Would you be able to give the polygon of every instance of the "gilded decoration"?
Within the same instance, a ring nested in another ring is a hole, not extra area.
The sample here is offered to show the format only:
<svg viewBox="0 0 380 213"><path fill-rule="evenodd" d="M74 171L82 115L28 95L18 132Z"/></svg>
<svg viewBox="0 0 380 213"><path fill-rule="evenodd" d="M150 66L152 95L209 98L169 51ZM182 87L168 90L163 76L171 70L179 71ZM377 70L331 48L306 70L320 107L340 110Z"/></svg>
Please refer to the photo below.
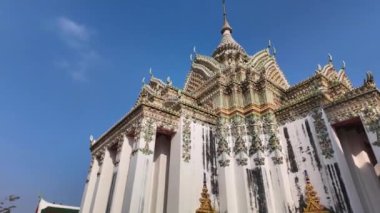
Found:
<svg viewBox="0 0 380 213"><path fill-rule="evenodd" d="M182 139L182 146L183 150L182 157L185 162L189 162L191 158L191 121L188 116L185 116L184 120L183 120Z"/></svg>
<svg viewBox="0 0 380 213"><path fill-rule="evenodd" d="M322 155L327 159L329 159L333 158L334 152L330 138L328 132L328 130L325 123L325 119L323 118L323 114L321 110L315 110L312 114L312 116L314 120L314 124L317 135L319 142L320 147L322 151Z"/></svg>
<svg viewBox="0 0 380 213"><path fill-rule="evenodd" d="M318 196L317 197L317 192L315 191L313 186L310 181L309 177L306 174L306 183L305 190L306 202L306 206L303 210L304 213L327 213L331 212L327 210L324 206L320 204L320 200Z"/></svg>
<svg viewBox="0 0 380 213"><path fill-rule="evenodd" d="M196 213L214 213L216 212L212 206L209 193L208 192L208 191L205 178L204 179L203 186L202 190L201 197L199 200L200 202L200 206L196 211Z"/></svg>

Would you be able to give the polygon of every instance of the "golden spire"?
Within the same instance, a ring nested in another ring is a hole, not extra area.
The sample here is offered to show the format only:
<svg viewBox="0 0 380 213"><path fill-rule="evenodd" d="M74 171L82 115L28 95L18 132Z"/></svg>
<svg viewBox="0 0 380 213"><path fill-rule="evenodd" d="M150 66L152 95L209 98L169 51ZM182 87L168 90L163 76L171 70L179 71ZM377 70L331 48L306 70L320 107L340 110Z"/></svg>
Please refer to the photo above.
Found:
<svg viewBox="0 0 380 213"><path fill-rule="evenodd" d="M309 178L307 174L306 175L306 184L305 188L306 200L306 208L304 208L304 213L329 213L329 212L324 206L320 204L320 200L312 184L311 183Z"/></svg>
<svg viewBox="0 0 380 213"><path fill-rule="evenodd" d="M215 213L215 211L212 206L211 204L211 200L209 199L208 188L207 190L206 179L206 175L204 174L203 188L202 189L201 198L199 199L200 203L200 207L196 210L196 213Z"/></svg>

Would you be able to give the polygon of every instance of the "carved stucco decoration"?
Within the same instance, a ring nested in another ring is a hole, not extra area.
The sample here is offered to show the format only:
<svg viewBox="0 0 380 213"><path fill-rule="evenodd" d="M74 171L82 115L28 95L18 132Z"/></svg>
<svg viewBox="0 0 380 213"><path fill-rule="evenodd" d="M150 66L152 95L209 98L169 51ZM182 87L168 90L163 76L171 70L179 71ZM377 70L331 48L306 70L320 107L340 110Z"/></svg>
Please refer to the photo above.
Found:
<svg viewBox="0 0 380 213"><path fill-rule="evenodd" d="M264 165L265 161L265 159L260 155L262 155L264 151L264 147L258 133L261 131L261 123L257 117L256 119L256 117L252 115L247 117L246 121L247 125L247 135L250 136L251 142L249 149L249 156L252 157L254 156L254 162L256 166L260 166Z"/></svg>
<svg viewBox="0 0 380 213"><path fill-rule="evenodd" d="M315 110L312 114L312 116L314 120L314 125L316 130L319 143L322 153L322 154L326 159L330 159L333 158L334 152L333 148L332 147L332 143L329 136L327 127L326 126L324 117L323 119L323 114L321 110Z"/></svg>
<svg viewBox="0 0 380 213"><path fill-rule="evenodd" d="M149 118L145 120L143 130L143 138L145 143L144 147L140 149L140 150L143 154L148 155L152 154L153 152L150 148L149 144L150 144L155 136L156 133L154 124L154 120Z"/></svg>
<svg viewBox="0 0 380 213"><path fill-rule="evenodd" d="M98 161L100 166L102 164L104 159L105 155L106 148L105 147L99 150L95 153L96 158Z"/></svg>
<svg viewBox="0 0 380 213"><path fill-rule="evenodd" d="M380 107L368 107L364 109L362 113L362 119L368 130L376 134L376 141L372 143L373 145L380 146Z"/></svg>
<svg viewBox="0 0 380 213"><path fill-rule="evenodd" d="M228 133L228 128L226 120L223 118L219 118L217 122L216 129L216 137L218 141L217 146L217 155L219 158L219 160L218 161L220 166L223 167L229 166L230 162L230 160L226 158L231 155L231 149L227 141Z"/></svg>
<svg viewBox="0 0 380 213"><path fill-rule="evenodd" d="M275 150L281 151L282 149L281 144L280 146L279 140L274 132L271 132L269 135L268 143L267 148L268 152L271 153L277 151Z"/></svg>
<svg viewBox="0 0 380 213"><path fill-rule="evenodd" d="M275 154L277 155L271 158L274 164L276 165L283 164L283 157L282 156L278 156L278 154Z"/></svg>
<svg viewBox="0 0 380 213"><path fill-rule="evenodd" d="M254 157L254 162L256 166L260 166L265 165L265 158L261 157L256 157L255 159Z"/></svg>
<svg viewBox="0 0 380 213"><path fill-rule="evenodd" d="M183 150L182 157L185 162L189 162L191 158L191 121L188 115L187 114L184 118L183 122L182 139L182 146Z"/></svg>
<svg viewBox="0 0 380 213"><path fill-rule="evenodd" d="M234 150L233 150L235 154L238 165L243 166L247 165L247 163L248 159L246 158L247 148L245 144L245 142L242 137L238 137L236 140L234 148Z"/></svg>
<svg viewBox="0 0 380 213"><path fill-rule="evenodd" d="M278 138L277 133L278 126L274 115L275 114L269 113L265 115L264 115L262 119L264 132L267 136L268 140L266 148L266 150L270 153L268 154L275 155L271 157L272 160L275 165L282 164L283 162L283 158L280 154L282 150L282 147Z"/></svg>
<svg viewBox="0 0 380 213"><path fill-rule="evenodd" d="M91 159L89 168L87 174L86 183L88 183L90 178L90 173L91 173L94 162L96 160L94 156L91 156Z"/></svg>
<svg viewBox="0 0 380 213"><path fill-rule="evenodd" d="M236 159L238 165L243 166L247 165L248 157L247 159L247 154L248 150L242 135L245 135L244 123L244 119L242 117L238 116L234 116L232 119L232 125L231 130L232 136L235 140L235 143L233 149Z"/></svg>
<svg viewBox="0 0 380 213"><path fill-rule="evenodd" d="M249 149L249 155L252 156L260 151L261 152L265 151L264 150L264 146L263 148L262 142L259 136L255 133L255 132L251 134L251 145Z"/></svg>
<svg viewBox="0 0 380 213"><path fill-rule="evenodd" d="M135 141L136 141L134 145L135 147L132 151L131 155L134 156L139 151L140 151L145 155L149 155L153 154L153 152L150 148L150 144L153 140L156 134L156 123L154 119L147 117L149 118L142 119L135 123L134 122L133 128ZM140 142L141 142L145 143L143 148L138 148Z"/></svg>

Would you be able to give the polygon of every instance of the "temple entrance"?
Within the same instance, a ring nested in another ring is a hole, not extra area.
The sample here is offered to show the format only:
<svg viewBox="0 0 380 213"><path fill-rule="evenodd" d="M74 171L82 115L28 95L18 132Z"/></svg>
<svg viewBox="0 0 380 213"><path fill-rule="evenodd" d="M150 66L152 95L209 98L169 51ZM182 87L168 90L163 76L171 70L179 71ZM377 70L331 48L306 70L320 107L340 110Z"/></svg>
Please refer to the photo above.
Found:
<svg viewBox="0 0 380 213"><path fill-rule="evenodd" d="M380 207L380 202L377 201L380 196L380 182L375 172L374 167L377 163L374 152L371 147L361 120L357 118L350 120L334 125L336 132L341 144L343 152L349 168L356 189L358 193L365 212L376 212Z"/></svg>
<svg viewBox="0 0 380 213"><path fill-rule="evenodd" d="M170 158L171 138L170 136L158 133L156 139L155 147L154 152L153 165L154 169L153 178L152 200L151 211L152 213L165 212L167 211L167 198L168 188L169 168Z"/></svg>

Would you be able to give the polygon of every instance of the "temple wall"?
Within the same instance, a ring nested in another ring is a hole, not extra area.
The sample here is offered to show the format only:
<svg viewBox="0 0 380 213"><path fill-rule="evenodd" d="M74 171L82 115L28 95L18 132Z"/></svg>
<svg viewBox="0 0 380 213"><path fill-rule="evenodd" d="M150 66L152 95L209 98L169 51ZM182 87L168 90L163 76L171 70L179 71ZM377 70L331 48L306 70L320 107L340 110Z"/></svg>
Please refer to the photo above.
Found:
<svg viewBox="0 0 380 213"><path fill-rule="evenodd" d="M123 145L120 149L115 166L112 162L112 157L108 148L106 149L103 163L98 165L96 160L89 173L89 179L82 202L82 212L90 212L95 209L106 209L110 190L113 168L117 168L114 196L111 200L111 212L121 209L122 212L162 212L163 208L167 212L194 212L200 205L199 199L205 175L212 205L218 212L302 212L306 205L305 189L307 177L324 207L336 212L375 212L372 207L378 205L374 202L366 204L355 187L355 178L351 176L350 168L342 144L323 111L318 112L277 127L273 120L261 117L250 126L248 118L243 118L239 123L228 119L223 125L224 130L225 148L221 142L221 135L217 136L218 128L196 120L187 115L181 117L176 133L172 135L157 134L155 125L152 126L151 140L147 142L147 132L142 131L137 139L124 137ZM365 129L371 144L377 142L377 133ZM159 148L165 155L157 157L155 143L171 143ZM261 143L255 152L250 153L254 143ZM379 157L377 146L373 146L376 157ZM164 181L168 185L166 190Z"/></svg>
<svg viewBox="0 0 380 213"><path fill-rule="evenodd" d="M305 187L306 183L305 179L307 174L309 177L312 184L320 199L321 204L327 207L332 206L331 196L326 185L327 179L324 173L320 155L316 143L316 134L313 127L311 125L310 118L306 117L292 122L279 127L280 140L284 151L287 157L285 161L287 169L287 174L289 181L289 187L294 203L289 206L290 210L295 211L299 211L305 207L301 205L305 203Z"/></svg>
<svg viewBox="0 0 380 213"><path fill-rule="evenodd" d="M190 118L185 118L185 115L181 119L180 126L177 132L172 139L169 176L168 207L168 212L194 212L200 205L199 199L202 191L204 174L206 174L207 185L212 203L214 207L218 208L218 204L217 195L218 195L217 182L215 185L216 176L215 171L213 174L213 169L216 163L213 157L215 154L215 149L212 144L213 138L210 126L193 120ZM184 140L188 135L190 137L186 148ZM186 126L185 122L188 122L189 126Z"/></svg>
<svg viewBox="0 0 380 213"><path fill-rule="evenodd" d="M320 117L308 116L291 122L279 127L279 136L283 149L286 153L286 160L287 174L283 175L289 177L289 185L292 198L294 205L289 208L293 211L298 211L303 208L305 191L305 171L309 177L311 183L316 191L322 205L336 212L372 212L370 211L364 211L356 189L340 142L334 130L331 126L325 114L321 111Z"/></svg>
<svg viewBox="0 0 380 213"><path fill-rule="evenodd" d="M333 197L331 198L335 199L335 210L336 208L338 213L341 208L343 210L340 212L365 212L362 205L357 191L354 185L354 180L353 180L342 148L341 143L335 131L328 122L326 126L327 126L331 140L334 151L334 159L329 160L327 163L327 173L329 174L330 180L331 186L332 184L331 190Z"/></svg>

